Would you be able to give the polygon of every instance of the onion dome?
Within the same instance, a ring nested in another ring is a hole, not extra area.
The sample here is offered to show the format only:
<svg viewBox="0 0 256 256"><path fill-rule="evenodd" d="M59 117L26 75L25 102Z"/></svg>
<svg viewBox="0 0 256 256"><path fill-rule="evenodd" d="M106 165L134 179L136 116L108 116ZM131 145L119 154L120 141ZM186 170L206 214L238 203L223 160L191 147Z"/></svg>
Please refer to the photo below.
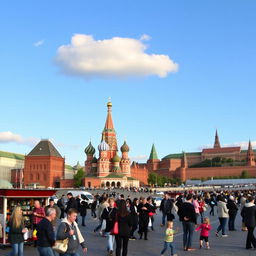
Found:
<svg viewBox="0 0 256 256"><path fill-rule="evenodd" d="M93 163L97 163L97 158L95 157L94 156L91 162Z"/></svg>
<svg viewBox="0 0 256 256"><path fill-rule="evenodd" d="M121 160L121 159L117 154L112 158L112 162L120 162Z"/></svg>
<svg viewBox="0 0 256 256"><path fill-rule="evenodd" d="M91 141L88 146L85 148L84 152L88 155L93 155L95 152L95 148L92 146Z"/></svg>
<svg viewBox="0 0 256 256"><path fill-rule="evenodd" d="M98 149L100 151L108 151L110 149L109 145L104 141L106 140L101 140L103 141L99 144Z"/></svg>
<svg viewBox="0 0 256 256"><path fill-rule="evenodd" d="M127 146L126 141L123 142L125 143L121 146L120 150L121 148L121 152L129 152L129 149L130 151L128 144Z"/></svg>

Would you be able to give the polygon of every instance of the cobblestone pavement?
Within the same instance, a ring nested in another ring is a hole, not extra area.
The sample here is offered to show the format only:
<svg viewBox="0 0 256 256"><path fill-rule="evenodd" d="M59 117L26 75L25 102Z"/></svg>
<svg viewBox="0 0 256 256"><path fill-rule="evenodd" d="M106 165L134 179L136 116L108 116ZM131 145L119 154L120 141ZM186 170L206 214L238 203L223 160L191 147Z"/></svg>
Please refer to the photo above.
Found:
<svg viewBox="0 0 256 256"><path fill-rule="evenodd" d="M229 236L225 238L215 237L214 232L219 224L216 216L211 218L213 228L210 235L210 242L211 250L199 249L198 243L199 239L199 232L195 233L193 240L193 247L198 249L196 251L190 252L184 252L182 249L182 227L176 216L175 223L175 227L179 227L179 231L175 237L175 242L177 250L177 254L181 256L185 255L220 256L218 255L225 256L235 255L244 256L242 255L251 256L256 256L256 251L252 250L246 250L245 247L246 232L241 232L241 219L238 215L236 222L236 227L238 231L228 232ZM158 213L155 217L155 224L154 222L155 231L151 231L148 236L149 240L143 240L129 241L129 247L128 256L135 256L143 255L148 256L159 256L163 245L164 228L160 227L161 213ZM80 227L86 239L88 246L88 256L106 256L106 238L101 237L93 232L94 227L96 226L98 222L92 219L90 215L90 211L88 211L86 227ZM26 245L24 251L24 256L35 256L39 255L36 249ZM9 248L3 249L5 250L0 249L0 256L6 256L10 250ZM169 252L164 255L170 255L170 250Z"/></svg>

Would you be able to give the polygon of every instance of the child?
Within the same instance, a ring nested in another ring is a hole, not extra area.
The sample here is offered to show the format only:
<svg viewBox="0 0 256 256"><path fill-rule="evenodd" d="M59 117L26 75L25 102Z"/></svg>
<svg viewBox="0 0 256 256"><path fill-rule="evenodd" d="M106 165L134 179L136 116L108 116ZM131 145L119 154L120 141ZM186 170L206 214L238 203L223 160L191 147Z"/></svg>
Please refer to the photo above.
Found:
<svg viewBox="0 0 256 256"><path fill-rule="evenodd" d="M209 249L210 249L209 244L208 238L209 236L209 232L211 229L210 221L208 217L206 217L203 219L203 223L197 227L195 231L199 231L201 228L200 239L200 250L203 246L203 240L204 240L206 244L206 248Z"/></svg>
<svg viewBox="0 0 256 256"><path fill-rule="evenodd" d="M176 256L178 255L175 252L175 248L173 240L173 237L176 232L178 232L173 229L173 222L171 221L167 221L167 228L165 234L166 234L164 243L164 247L162 251L161 252L161 256L163 256L168 247L168 245L171 249L171 255Z"/></svg>

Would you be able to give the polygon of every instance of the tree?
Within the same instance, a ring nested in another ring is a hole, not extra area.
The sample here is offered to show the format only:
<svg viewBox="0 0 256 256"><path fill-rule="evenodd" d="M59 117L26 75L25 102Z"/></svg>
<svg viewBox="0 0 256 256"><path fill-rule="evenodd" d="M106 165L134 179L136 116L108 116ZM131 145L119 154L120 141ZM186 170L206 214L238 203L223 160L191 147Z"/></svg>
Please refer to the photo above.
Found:
<svg viewBox="0 0 256 256"><path fill-rule="evenodd" d="M242 171L240 178L250 178L250 175L248 171L247 170L243 170L245 171Z"/></svg>
<svg viewBox="0 0 256 256"><path fill-rule="evenodd" d="M75 187L79 187L82 186L84 177L85 177L85 174L83 168L82 168L78 169L78 170L76 174L74 174L74 185Z"/></svg>

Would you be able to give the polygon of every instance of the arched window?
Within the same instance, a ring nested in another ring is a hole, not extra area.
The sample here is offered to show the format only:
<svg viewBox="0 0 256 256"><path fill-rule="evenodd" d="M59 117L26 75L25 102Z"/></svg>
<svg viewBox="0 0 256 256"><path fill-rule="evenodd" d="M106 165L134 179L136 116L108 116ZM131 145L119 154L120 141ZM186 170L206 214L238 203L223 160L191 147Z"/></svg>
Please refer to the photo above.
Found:
<svg viewBox="0 0 256 256"><path fill-rule="evenodd" d="M41 179L40 178L40 174L38 172L37 174L37 180Z"/></svg>

